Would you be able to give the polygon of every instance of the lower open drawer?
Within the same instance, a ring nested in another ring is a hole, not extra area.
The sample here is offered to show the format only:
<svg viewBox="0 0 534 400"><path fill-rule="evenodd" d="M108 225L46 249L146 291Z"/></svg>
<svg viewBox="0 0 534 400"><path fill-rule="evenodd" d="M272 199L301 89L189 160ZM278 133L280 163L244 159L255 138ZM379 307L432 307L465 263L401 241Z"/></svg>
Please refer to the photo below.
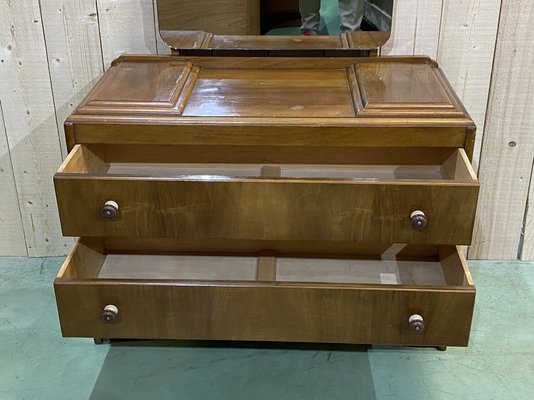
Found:
<svg viewBox="0 0 534 400"><path fill-rule="evenodd" d="M475 296L475 290L463 256L455 246L430 247L397 245L359 249L360 255L345 253L342 257L310 258L273 251L249 252L245 255L201 253L187 254L126 252L99 238L81 238L57 275L54 286L63 335L77 337L244 340L341 343L390 344L436 346L465 346L468 342Z"/></svg>

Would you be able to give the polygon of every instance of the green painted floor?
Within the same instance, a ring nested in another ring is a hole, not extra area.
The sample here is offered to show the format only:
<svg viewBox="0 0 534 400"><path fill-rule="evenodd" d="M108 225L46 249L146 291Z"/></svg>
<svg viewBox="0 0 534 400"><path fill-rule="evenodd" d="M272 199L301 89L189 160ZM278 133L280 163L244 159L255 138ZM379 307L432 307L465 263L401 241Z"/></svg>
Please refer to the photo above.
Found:
<svg viewBox="0 0 534 400"><path fill-rule="evenodd" d="M469 262L477 287L477 301L471 343L468 348L450 348L445 352L429 349L372 347L279 346L169 341L125 341L96 346L90 339L64 339L60 335L53 294L52 283L62 259L0 258L0 399L233 399L482 399L534 399L534 263L506 262Z"/></svg>

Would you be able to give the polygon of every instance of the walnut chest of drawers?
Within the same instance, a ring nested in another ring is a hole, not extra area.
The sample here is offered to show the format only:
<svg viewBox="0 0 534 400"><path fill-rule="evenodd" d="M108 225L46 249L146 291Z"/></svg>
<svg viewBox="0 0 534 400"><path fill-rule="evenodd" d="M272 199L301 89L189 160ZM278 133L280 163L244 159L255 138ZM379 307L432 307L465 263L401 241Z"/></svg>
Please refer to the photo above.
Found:
<svg viewBox="0 0 534 400"><path fill-rule="evenodd" d="M476 292L459 245L470 244L479 185L470 163L476 128L435 62L425 57L337 58L278 58L163 56L124 56L118 59L65 123L69 154L54 179L63 234L80 238L55 279L55 293L64 337L246 340L446 346L467 346Z"/></svg>

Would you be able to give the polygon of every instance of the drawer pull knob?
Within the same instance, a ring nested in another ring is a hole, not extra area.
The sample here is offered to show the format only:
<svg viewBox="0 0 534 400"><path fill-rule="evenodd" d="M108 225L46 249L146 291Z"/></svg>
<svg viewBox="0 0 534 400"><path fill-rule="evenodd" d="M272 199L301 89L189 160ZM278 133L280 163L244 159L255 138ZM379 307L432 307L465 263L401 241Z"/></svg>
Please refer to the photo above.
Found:
<svg viewBox="0 0 534 400"><path fill-rule="evenodd" d="M118 312L119 312L117 307L113 305L109 305L105 306L101 314L101 320L106 323L113 323L117 321L118 317Z"/></svg>
<svg viewBox="0 0 534 400"><path fill-rule="evenodd" d="M102 208L101 212L102 216L106 219L113 219L117 217L119 208L118 204L114 201L110 200L105 203L105 204Z"/></svg>
<svg viewBox="0 0 534 400"><path fill-rule="evenodd" d="M424 212L419 210L415 210L417 211L412 212L410 216L410 218L411 224L414 229L421 230L425 229L427 225L427 220L426 216Z"/></svg>
<svg viewBox="0 0 534 400"><path fill-rule="evenodd" d="M412 333L416 334L420 334L424 333L425 327L424 321L422 316L418 314L414 314L409 317L408 323L409 321L409 328Z"/></svg>

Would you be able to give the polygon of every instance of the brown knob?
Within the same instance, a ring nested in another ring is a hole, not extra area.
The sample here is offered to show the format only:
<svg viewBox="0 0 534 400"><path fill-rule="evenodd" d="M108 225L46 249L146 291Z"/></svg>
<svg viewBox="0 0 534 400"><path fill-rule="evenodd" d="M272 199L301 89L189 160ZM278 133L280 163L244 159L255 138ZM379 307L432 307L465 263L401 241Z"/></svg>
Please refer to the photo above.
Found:
<svg viewBox="0 0 534 400"><path fill-rule="evenodd" d="M424 321L422 316L418 314L414 314L409 317L409 318L408 322L410 331L415 334L420 334L424 333L425 327Z"/></svg>
<svg viewBox="0 0 534 400"><path fill-rule="evenodd" d="M116 306L112 305L108 305L106 306L105 306L101 314L101 320L106 323L113 323L117 321L118 319L118 309Z"/></svg>
<svg viewBox="0 0 534 400"><path fill-rule="evenodd" d="M426 228L427 224L427 220L426 216L423 211L417 210L413 212L412 212L410 216L410 220L411 222L412 228L419 230L422 230Z"/></svg>
<svg viewBox="0 0 534 400"><path fill-rule="evenodd" d="M106 219L113 219L117 217L119 208L118 204L114 201L110 200L105 203L105 204L102 208L101 212L102 216Z"/></svg>

